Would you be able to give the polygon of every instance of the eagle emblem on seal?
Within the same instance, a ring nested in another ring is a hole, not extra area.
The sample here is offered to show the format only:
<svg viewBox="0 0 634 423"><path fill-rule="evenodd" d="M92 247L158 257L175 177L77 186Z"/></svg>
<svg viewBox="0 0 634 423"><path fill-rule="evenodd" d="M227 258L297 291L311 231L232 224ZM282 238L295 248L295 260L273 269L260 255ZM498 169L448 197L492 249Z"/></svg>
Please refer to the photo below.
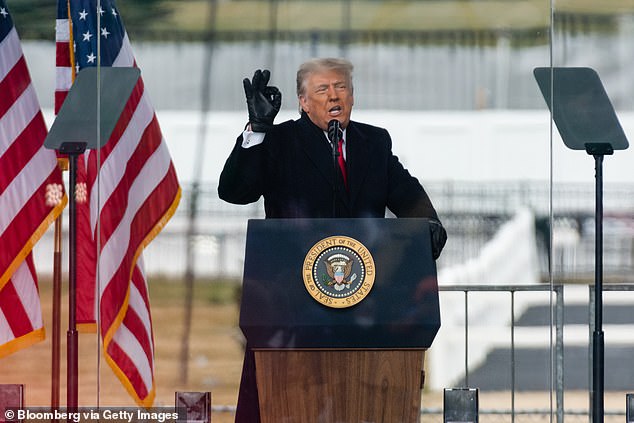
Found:
<svg viewBox="0 0 634 423"><path fill-rule="evenodd" d="M338 253L327 258L325 262L326 271L330 279L325 283L329 286L333 286L336 291L341 291L346 288L350 289L350 285L356 278L356 273L351 276L353 262L350 257L344 254Z"/></svg>
<svg viewBox="0 0 634 423"><path fill-rule="evenodd" d="M330 236L315 243L307 253L302 266L302 277L306 290L312 298L324 306L334 308L345 308L353 306L364 300L373 286L375 277L375 267L374 260L368 248L356 239L345 236Z"/></svg>

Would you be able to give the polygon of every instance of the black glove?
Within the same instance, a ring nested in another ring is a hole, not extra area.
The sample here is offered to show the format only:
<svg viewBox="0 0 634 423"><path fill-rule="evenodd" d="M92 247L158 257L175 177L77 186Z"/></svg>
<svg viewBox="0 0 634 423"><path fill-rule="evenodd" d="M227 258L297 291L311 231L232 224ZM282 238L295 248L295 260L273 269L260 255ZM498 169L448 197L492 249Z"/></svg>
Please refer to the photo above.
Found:
<svg viewBox="0 0 634 423"><path fill-rule="evenodd" d="M446 231L442 225L439 221L434 219L429 219L429 224L431 239L432 255L434 260L438 259L447 240L447 235Z"/></svg>
<svg viewBox="0 0 634 423"><path fill-rule="evenodd" d="M270 71L266 70L261 71L257 69L251 81L246 77L243 82L247 103L250 127L255 132L267 132L273 125L274 119L278 112L281 106L281 93L277 87L271 86L267 86L270 78Z"/></svg>

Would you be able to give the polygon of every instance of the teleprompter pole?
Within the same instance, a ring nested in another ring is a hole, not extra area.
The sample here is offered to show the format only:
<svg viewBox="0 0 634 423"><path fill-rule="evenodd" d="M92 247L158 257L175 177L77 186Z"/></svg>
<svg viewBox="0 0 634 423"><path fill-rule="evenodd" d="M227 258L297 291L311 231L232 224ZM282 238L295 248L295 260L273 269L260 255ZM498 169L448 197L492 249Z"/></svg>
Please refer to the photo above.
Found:
<svg viewBox="0 0 634 423"><path fill-rule="evenodd" d="M595 328L593 334L593 355L592 400L592 423L602 423L604 414L604 334L602 328L602 315L603 267L603 166L604 154L594 154L595 164L595 247Z"/></svg>
<svg viewBox="0 0 634 423"><path fill-rule="evenodd" d="M78 334L76 324L76 242L77 238L76 231L76 187L78 155L82 154L86 148L86 143L74 142L70 143L63 143L60 152L68 155L69 159L69 270L69 318L67 334L67 406L70 411L78 408Z"/></svg>
<svg viewBox="0 0 634 423"><path fill-rule="evenodd" d="M51 409L55 409L59 408L60 402L60 374L61 340L61 307L62 263L62 230L63 218L61 214L55 219L54 236L53 275L52 317L51 376ZM62 172L68 170L68 159L58 158L58 167Z"/></svg>
<svg viewBox="0 0 634 423"><path fill-rule="evenodd" d="M61 297L61 267L62 225L62 215L55 220L54 253L53 298L52 304L53 308L52 315L52 351L51 408L55 409L59 407L60 391L60 349Z"/></svg>

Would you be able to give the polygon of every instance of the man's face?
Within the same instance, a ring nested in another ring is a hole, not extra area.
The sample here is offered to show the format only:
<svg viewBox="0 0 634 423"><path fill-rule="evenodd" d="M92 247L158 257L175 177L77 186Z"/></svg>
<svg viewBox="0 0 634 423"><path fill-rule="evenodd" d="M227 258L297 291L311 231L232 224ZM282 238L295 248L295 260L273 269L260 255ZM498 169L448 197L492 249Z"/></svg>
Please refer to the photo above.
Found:
<svg viewBox="0 0 634 423"><path fill-rule="evenodd" d="M314 73L308 76L305 85L305 90L304 94L299 96L300 106L308 115L311 121L326 132L328 128L328 122L333 119L337 119L340 123L342 128L346 128L349 122L353 104L352 86L351 88L343 75L333 71L323 71Z"/></svg>

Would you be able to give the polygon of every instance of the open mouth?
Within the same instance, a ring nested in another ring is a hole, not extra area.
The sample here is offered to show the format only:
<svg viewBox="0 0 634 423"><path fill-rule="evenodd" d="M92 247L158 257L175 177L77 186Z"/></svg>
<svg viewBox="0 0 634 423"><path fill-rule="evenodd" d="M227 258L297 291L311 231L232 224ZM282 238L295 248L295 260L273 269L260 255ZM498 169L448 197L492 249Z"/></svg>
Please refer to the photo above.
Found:
<svg viewBox="0 0 634 423"><path fill-rule="evenodd" d="M342 113L342 109L341 106L335 106L328 110L329 115L335 117L333 116L338 116Z"/></svg>

